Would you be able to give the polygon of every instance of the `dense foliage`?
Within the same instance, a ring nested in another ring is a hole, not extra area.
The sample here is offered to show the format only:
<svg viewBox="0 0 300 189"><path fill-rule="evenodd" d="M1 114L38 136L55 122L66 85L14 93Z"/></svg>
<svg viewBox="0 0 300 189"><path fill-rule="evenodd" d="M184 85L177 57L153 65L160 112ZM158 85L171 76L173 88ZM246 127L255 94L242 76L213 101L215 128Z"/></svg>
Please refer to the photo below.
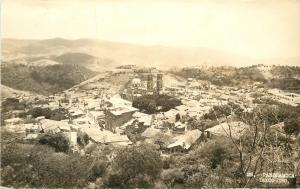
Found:
<svg viewBox="0 0 300 189"><path fill-rule="evenodd" d="M139 146L134 146L123 149L118 152L114 161L114 171L108 178L107 185L108 187L141 188L149 188L153 187L154 182L159 178L162 168L162 161L159 153L154 146L144 144Z"/></svg>
<svg viewBox="0 0 300 189"><path fill-rule="evenodd" d="M285 123L285 125L284 129L287 134L291 134L298 135L300 132L300 117L296 118L294 118L286 119L284 123Z"/></svg>
<svg viewBox="0 0 300 189"><path fill-rule="evenodd" d="M26 103L24 102L20 102L20 100L16 98L6 98L8 99L4 99L6 100L2 102L1 107L1 111L3 112L7 112L15 110L24 110L26 107Z"/></svg>
<svg viewBox="0 0 300 189"><path fill-rule="evenodd" d="M72 188L77 187L81 188L87 185L88 182L94 180L105 173L105 165L100 161L91 158L81 157L76 154L55 153L53 149L46 146L22 144L10 144L1 147L1 185L4 186L16 188L23 187L38 188L42 187L51 188Z"/></svg>
<svg viewBox="0 0 300 189"><path fill-rule="evenodd" d="M50 108L46 108L36 107L32 109L30 109L27 113L27 115L31 115L34 118L36 118L40 116L44 116L46 119L50 119L59 121L62 120L67 119L68 111L66 109L62 108L51 110Z"/></svg>
<svg viewBox="0 0 300 189"><path fill-rule="evenodd" d="M54 148L56 152L68 152L69 150L69 142L67 138L63 135L59 133L57 134L44 134L39 137L39 143L45 145L49 145L49 146Z"/></svg>
<svg viewBox="0 0 300 189"><path fill-rule="evenodd" d="M220 86L234 86L243 85L246 83L256 82L260 82L264 84L264 86L272 88L278 88L284 90L289 90L299 93L300 89L300 80L296 78L300 75L299 67L295 66L274 66L270 69L270 73L277 77L275 78L265 78L265 77L262 71L257 68L262 65L253 65L255 66L237 68L229 67L205 68L185 68L178 70L172 72L175 74L181 76L185 78L193 78L201 80L206 80L211 82L212 84Z"/></svg>
<svg viewBox="0 0 300 189"><path fill-rule="evenodd" d="M167 111L173 108L182 104L180 100L170 96L166 95L144 95L146 96L139 97L133 101L133 107L138 108L146 113L153 113L162 111L163 112Z"/></svg>
<svg viewBox="0 0 300 189"><path fill-rule="evenodd" d="M213 107L208 113L204 114L203 118L205 119L216 120L216 119L231 115L234 113L235 114L240 116L243 112L244 110L238 105L234 103L229 102L229 103L224 105L214 106Z"/></svg>
<svg viewBox="0 0 300 189"><path fill-rule="evenodd" d="M295 78L280 78L278 79L271 79L266 85L267 87L274 88L278 88L284 90L292 90L292 92L296 92L300 90L300 80Z"/></svg>
<svg viewBox="0 0 300 189"><path fill-rule="evenodd" d="M254 82L252 81L266 82L266 80L262 74L254 67L237 68L231 67L219 67L215 68L208 68L203 69L199 68L184 68L173 73L180 76L187 78L193 78L201 80L206 80L211 82L212 84L220 86L235 86L239 84L245 84L245 82Z"/></svg>
<svg viewBox="0 0 300 189"><path fill-rule="evenodd" d="M19 99L15 98L8 98L4 101L2 101L1 108L1 125L4 125L4 120L11 118L12 116L10 112L12 111L19 110L24 111L27 106L28 106L25 102L21 102ZM23 114L21 113L20 113L21 115L15 115L17 116L21 116Z"/></svg>
<svg viewBox="0 0 300 189"><path fill-rule="evenodd" d="M81 66L74 66L70 64L61 64L48 66L36 67L32 67L24 65L16 64L10 64L1 67L1 73L2 83L7 86L11 87L15 89L28 91L35 92L41 94L51 94L65 90L95 75L93 71L87 69ZM86 77L84 79L83 75Z"/></svg>

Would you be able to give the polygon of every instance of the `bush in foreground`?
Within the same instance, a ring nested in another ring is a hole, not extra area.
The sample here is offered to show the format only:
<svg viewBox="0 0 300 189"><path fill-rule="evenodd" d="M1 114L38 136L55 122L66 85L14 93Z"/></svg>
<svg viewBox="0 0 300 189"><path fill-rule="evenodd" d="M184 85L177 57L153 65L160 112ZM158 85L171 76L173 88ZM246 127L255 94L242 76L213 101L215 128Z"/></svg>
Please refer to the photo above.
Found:
<svg viewBox="0 0 300 189"><path fill-rule="evenodd" d="M117 187L132 188L151 188L154 186L155 182L159 177L162 170L162 161L159 153L154 146L147 144L143 144L139 146L131 146L120 150L117 154L114 160L113 165L113 173L107 177L106 185L113 188Z"/></svg>
<svg viewBox="0 0 300 189"><path fill-rule="evenodd" d="M87 183L102 175L105 171L105 165L94 159L79 156L75 154L56 153L53 149L43 145L16 144L15 143L4 146L1 150L2 159L1 162L1 185L14 188L27 187L32 188L36 187L41 188L45 187L48 188L81 188L87 185Z"/></svg>

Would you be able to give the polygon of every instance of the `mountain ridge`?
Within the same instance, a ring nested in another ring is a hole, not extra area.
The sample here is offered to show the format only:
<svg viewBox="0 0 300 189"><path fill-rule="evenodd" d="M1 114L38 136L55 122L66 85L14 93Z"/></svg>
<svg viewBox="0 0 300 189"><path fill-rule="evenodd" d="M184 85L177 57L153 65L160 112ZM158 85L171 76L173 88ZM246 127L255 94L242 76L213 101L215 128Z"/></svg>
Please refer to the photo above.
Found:
<svg viewBox="0 0 300 189"><path fill-rule="evenodd" d="M249 66L259 64L265 64L269 65L273 64L278 65L285 65L300 66L300 57L268 58L270 59L256 59L233 54L234 53L225 52L218 50L206 48L193 48L171 47L159 45L144 45L110 41L90 39L86 38L71 40L60 38L52 38L54 39L38 40L24 40L4 39L2 40L3 46L3 51L7 53L13 53L20 54L20 53L33 55L44 54L53 54L57 55L67 53L85 53L89 55L101 58L111 59L115 62L115 66L128 64L145 65L153 66L163 68L168 68L172 66L181 66L179 67L190 66L204 65L211 66L233 66L238 67ZM22 45L14 45L18 41L22 41Z"/></svg>

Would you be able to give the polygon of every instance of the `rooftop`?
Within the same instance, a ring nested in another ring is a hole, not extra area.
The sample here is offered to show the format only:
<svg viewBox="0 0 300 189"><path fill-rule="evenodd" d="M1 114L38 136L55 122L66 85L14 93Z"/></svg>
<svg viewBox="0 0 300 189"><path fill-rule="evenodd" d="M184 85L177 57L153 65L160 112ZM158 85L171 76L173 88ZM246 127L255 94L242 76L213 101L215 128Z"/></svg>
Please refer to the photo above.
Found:
<svg viewBox="0 0 300 189"><path fill-rule="evenodd" d="M167 146L169 147L166 148L171 148L173 147L180 146L184 148L185 149L189 149L197 140L201 135L201 131L197 129L193 130L191 130L186 132L184 135L180 135L173 138L177 141Z"/></svg>
<svg viewBox="0 0 300 189"><path fill-rule="evenodd" d="M133 107L116 107L118 108L114 108L110 110L110 114L111 112L112 114L117 116L120 115L127 113L132 112L138 111L138 109Z"/></svg>
<svg viewBox="0 0 300 189"><path fill-rule="evenodd" d="M240 138L249 127L250 126L242 122L237 121L239 122L235 122L227 123L226 122L215 126L207 129L205 131L211 132L213 134L217 136L223 136L230 137L230 134L233 138L237 139Z"/></svg>

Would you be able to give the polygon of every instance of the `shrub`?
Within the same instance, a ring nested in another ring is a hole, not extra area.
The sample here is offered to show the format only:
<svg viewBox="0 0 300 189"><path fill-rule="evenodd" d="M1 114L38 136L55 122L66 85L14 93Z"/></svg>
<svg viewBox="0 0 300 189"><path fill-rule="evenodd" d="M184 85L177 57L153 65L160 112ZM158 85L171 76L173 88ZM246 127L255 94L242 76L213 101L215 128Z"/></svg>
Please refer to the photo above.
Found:
<svg viewBox="0 0 300 189"><path fill-rule="evenodd" d="M211 166L213 169L217 168L217 166L222 164L222 163L226 157L226 151L223 147L219 146L217 146L214 150L213 148L212 155L212 156L210 160L211 162Z"/></svg>
<svg viewBox="0 0 300 189"><path fill-rule="evenodd" d="M2 102L1 113L3 113L14 110L24 110L26 107L26 103L24 102L20 102L19 99L15 98L7 98L6 100Z"/></svg>
<svg viewBox="0 0 300 189"><path fill-rule="evenodd" d="M114 167L115 172L119 175L115 175L110 179L114 180L122 178L123 187L127 188L142 187L150 187L150 185L154 184L154 181L159 178L160 173L162 169L162 161L159 153L153 145L143 144L139 146L131 146L120 150L117 154L114 163Z"/></svg>
<svg viewBox="0 0 300 189"><path fill-rule="evenodd" d="M96 160L96 161L91 170L90 176L89 177L89 181L96 181L97 178L104 176L104 175L106 172L106 166L107 166L106 162L105 162L101 160Z"/></svg>
<svg viewBox="0 0 300 189"><path fill-rule="evenodd" d="M285 124L284 129L287 134L291 134L298 135L300 132L300 120L297 118L290 118L292 119L288 119L283 123Z"/></svg>
<svg viewBox="0 0 300 189"><path fill-rule="evenodd" d="M104 181L104 183L107 187L112 188L121 188L122 184L124 178L121 175L117 174L110 174L107 179L108 180Z"/></svg>
<svg viewBox="0 0 300 189"><path fill-rule="evenodd" d="M85 147L88 143L89 145L89 137L86 133L80 132L78 132L77 141L77 142L81 147Z"/></svg>
<svg viewBox="0 0 300 189"><path fill-rule="evenodd" d="M162 179L166 185L170 188L174 188L174 186L177 182L178 183L182 184L184 179L184 172L182 172L179 168L176 168L172 169L168 169L163 171L161 175Z"/></svg>
<svg viewBox="0 0 300 189"><path fill-rule="evenodd" d="M169 110L173 108L182 104L180 100L170 96L166 95L145 95L134 100L133 103L133 107L139 108L141 110L145 111L145 112L150 114L161 111L164 112ZM157 107L162 107L159 111L157 108Z"/></svg>
<svg viewBox="0 0 300 189"><path fill-rule="evenodd" d="M67 138L63 135L59 133L57 134L46 134L42 135L39 139L39 143L41 144L48 145L54 148L56 152L68 152L69 150L69 142Z"/></svg>
<svg viewBox="0 0 300 189"><path fill-rule="evenodd" d="M83 188L89 181L94 180L104 174L106 169L106 162L95 160L91 158L84 157L74 154L56 153L52 148L42 145L38 145L20 144L12 143L1 149L1 157L2 155L1 164L1 185L13 188L21 188L25 187L34 188Z"/></svg>
<svg viewBox="0 0 300 189"><path fill-rule="evenodd" d="M40 116L44 116L46 119L50 119L59 121L67 118L68 111L65 109L61 108L53 110L49 109L51 108L46 108L36 107L27 112L27 114L32 115L32 117L36 118Z"/></svg>

